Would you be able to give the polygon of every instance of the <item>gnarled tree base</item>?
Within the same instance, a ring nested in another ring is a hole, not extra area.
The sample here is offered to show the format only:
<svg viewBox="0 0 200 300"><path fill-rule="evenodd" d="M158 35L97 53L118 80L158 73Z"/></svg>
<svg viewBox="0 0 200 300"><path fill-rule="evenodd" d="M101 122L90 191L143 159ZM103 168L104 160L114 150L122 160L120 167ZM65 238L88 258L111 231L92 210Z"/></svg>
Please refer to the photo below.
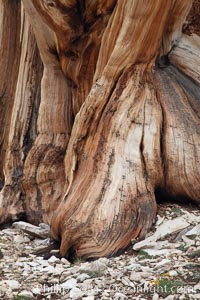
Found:
<svg viewBox="0 0 200 300"><path fill-rule="evenodd" d="M198 94L196 93L200 86L192 81L175 67L171 65L156 67L154 71L144 70L144 66L138 65L137 67L133 66L123 73L104 106L101 115L102 122L94 121L95 130L90 130L85 138L72 147L81 150L78 154L79 158L85 154L85 158L81 159L81 163L77 161L78 166L74 176L73 184L69 186L67 194L57 210L56 217L52 223L52 234L54 238L59 239L59 233L62 231L61 254L65 255L72 247L77 255L86 258L114 255L128 246L133 238L144 238L155 219L156 210L155 191L162 190L173 198L199 202L200 188L198 183L199 171L199 129L198 117L194 108L198 106ZM100 91L104 87L94 87L97 93L101 93Z"/></svg>
<svg viewBox="0 0 200 300"><path fill-rule="evenodd" d="M200 104L200 71L199 67L200 39L196 34L189 36L182 33L182 26L192 6L192 0L168 0L166 4L160 0L150 0L145 3L134 0L84 1L84 6L76 1L60 1L24 0L22 7L16 5L21 12L21 24L16 32L22 43L17 59L10 58L19 68L18 77L13 75L10 95L13 97L11 117L2 121L3 126L9 123L9 137L5 139L5 131L0 132L0 137L3 142L1 151L3 164L0 170L0 176L4 186L0 194L0 223L6 222L24 215L29 222L36 224L42 221L50 223L52 237L61 243L60 254L67 257L71 252L86 259L119 254L128 246L133 238L143 239L156 218L156 195L164 193L173 199L200 202L200 186L198 181L200 173L200 128L199 124ZM5 6L15 21L19 18L19 14L11 14L9 6ZM3 78L0 86L2 91L7 79ZM10 101L4 111L11 111ZM5 17L0 22L6 27ZM8 48L3 36L2 43Z"/></svg>

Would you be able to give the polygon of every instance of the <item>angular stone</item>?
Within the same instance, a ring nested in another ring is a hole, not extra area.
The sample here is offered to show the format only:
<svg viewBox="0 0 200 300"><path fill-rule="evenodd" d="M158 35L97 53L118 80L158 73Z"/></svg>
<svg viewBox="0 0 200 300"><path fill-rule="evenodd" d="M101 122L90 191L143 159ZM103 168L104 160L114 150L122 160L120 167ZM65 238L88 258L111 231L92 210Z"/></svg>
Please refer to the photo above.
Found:
<svg viewBox="0 0 200 300"><path fill-rule="evenodd" d="M30 299L33 299L33 293L29 291L25 290L21 291L18 295L19 296L28 299L26 300Z"/></svg>
<svg viewBox="0 0 200 300"><path fill-rule="evenodd" d="M48 261L46 260L40 259L36 259L36 262L42 266L45 267L49 267L50 266Z"/></svg>
<svg viewBox="0 0 200 300"><path fill-rule="evenodd" d="M118 293L120 292L116 293L115 292L114 299L115 300L122 300L127 299L127 296L122 293Z"/></svg>
<svg viewBox="0 0 200 300"><path fill-rule="evenodd" d="M148 255L153 256L165 256L167 253L168 255L171 254L169 255L176 254L181 254L182 252L181 250L175 249L160 249L160 250L152 248L146 248L145 251Z"/></svg>
<svg viewBox="0 0 200 300"><path fill-rule="evenodd" d="M61 261L64 265L69 266L72 264L66 259L64 258L61 258Z"/></svg>
<svg viewBox="0 0 200 300"><path fill-rule="evenodd" d="M34 250L40 249L44 247L47 247L50 243L50 238L43 239L39 238L35 238L33 242ZM34 248L37 247L37 249Z"/></svg>
<svg viewBox="0 0 200 300"><path fill-rule="evenodd" d="M10 288L13 290L16 290L20 288L20 283L18 281L14 280L7 280L5 281L6 283L9 287Z"/></svg>
<svg viewBox="0 0 200 300"><path fill-rule="evenodd" d="M41 272L51 274L53 274L55 269L54 268L53 266L43 267L42 265L41 270Z"/></svg>
<svg viewBox="0 0 200 300"><path fill-rule="evenodd" d="M36 226L26 222L21 221L13 223L13 227L16 228L17 228L32 236L44 239L50 236L50 227L47 225L45 228L43 227Z"/></svg>
<svg viewBox="0 0 200 300"><path fill-rule="evenodd" d="M185 235L184 236L183 234L182 239L185 243L187 247L190 247L195 245L195 241L193 240L192 240Z"/></svg>
<svg viewBox="0 0 200 300"><path fill-rule="evenodd" d="M78 300L82 298L83 293L82 292L79 288L75 287L73 287L70 292L70 298L73 300Z"/></svg>
<svg viewBox="0 0 200 300"><path fill-rule="evenodd" d="M200 233L200 224L198 224L198 225L194 227L185 234L185 235L189 237L192 236L198 235L199 237Z"/></svg>
<svg viewBox="0 0 200 300"><path fill-rule="evenodd" d="M77 285L77 280L73 278L70 279L61 284L61 287L67 290L70 290L76 287Z"/></svg>
<svg viewBox="0 0 200 300"><path fill-rule="evenodd" d="M179 275L178 274L175 270L171 270L168 272L169 276L175 277Z"/></svg>
<svg viewBox="0 0 200 300"><path fill-rule="evenodd" d="M154 247L156 241L164 238L169 235L179 231L190 226L190 223L186 220L187 218L187 216L182 216L174 219L165 221L159 226L154 234L146 239L137 243L133 246L133 249L136 250L136 251L141 249Z"/></svg>
<svg viewBox="0 0 200 300"><path fill-rule="evenodd" d="M155 226L156 227L157 227L162 224L165 219L165 217L160 217L162 216L157 215L157 220Z"/></svg>
<svg viewBox="0 0 200 300"><path fill-rule="evenodd" d="M48 262L54 264L55 263L59 263L60 261L60 259L54 256L51 256L48 260Z"/></svg>
<svg viewBox="0 0 200 300"><path fill-rule="evenodd" d="M82 282L86 280L86 279L90 279L90 276L88 274L84 273L81 274L77 277L77 281L80 282Z"/></svg>
<svg viewBox="0 0 200 300"><path fill-rule="evenodd" d="M4 230L0 231L0 235L4 235L13 236L17 234L18 234L18 233L15 228L5 228L7 229L2 229Z"/></svg>
<svg viewBox="0 0 200 300"><path fill-rule="evenodd" d="M90 273L96 273L98 275L102 275L104 274L106 269L107 269L107 265L99 259L99 260L94 261L90 263L83 263L79 269L81 272Z"/></svg>
<svg viewBox="0 0 200 300"><path fill-rule="evenodd" d="M36 288L32 288L31 292L35 295L40 295L41 293L41 289L38 287L34 287Z"/></svg>
<svg viewBox="0 0 200 300"><path fill-rule="evenodd" d="M14 242L18 244L21 244L25 242L25 241L22 235L15 235L14 238Z"/></svg>
<svg viewBox="0 0 200 300"><path fill-rule="evenodd" d="M143 279L142 272L132 272L130 276L130 280L133 281L141 281L142 277Z"/></svg>
<svg viewBox="0 0 200 300"><path fill-rule="evenodd" d="M163 260L156 264L156 267L155 265L154 270L162 269L165 268L165 269L169 267L171 267L172 263L172 261L167 259L163 259Z"/></svg>

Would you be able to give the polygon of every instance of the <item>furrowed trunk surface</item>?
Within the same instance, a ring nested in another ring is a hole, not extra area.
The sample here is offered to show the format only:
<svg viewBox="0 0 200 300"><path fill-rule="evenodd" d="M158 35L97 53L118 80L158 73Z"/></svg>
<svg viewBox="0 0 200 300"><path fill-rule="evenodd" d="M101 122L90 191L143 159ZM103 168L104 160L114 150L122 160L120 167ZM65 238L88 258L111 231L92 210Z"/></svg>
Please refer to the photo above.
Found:
<svg viewBox="0 0 200 300"><path fill-rule="evenodd" d="M63 256L74 255L85 259L115 255L127 248L133 238L143 239L155 220L156 214L156 199L161 198L200 203L200 128L199 124L200 104L200 50L199 23L200 1L184 0L142 0L88 0L84 1L66 0L30 0L18 1L0 0L0 30L1 50L0 61L0 98L1 102L0 119L1 124L0 135L0 181L1 185L0 202L0 224L22 218L34 224L45 222L50 224L52 237L61 243L60 252Z"/></svg>

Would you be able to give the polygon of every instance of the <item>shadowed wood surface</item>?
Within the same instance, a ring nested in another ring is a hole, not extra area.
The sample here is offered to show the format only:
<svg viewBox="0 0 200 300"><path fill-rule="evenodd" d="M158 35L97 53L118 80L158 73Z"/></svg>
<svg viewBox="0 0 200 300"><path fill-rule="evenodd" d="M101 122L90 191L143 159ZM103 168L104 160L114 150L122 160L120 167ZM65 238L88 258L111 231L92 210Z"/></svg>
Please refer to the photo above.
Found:
<svg viewBox="0 0 200 300"><path fill-rule="evenodd" d="M11 111L14 100L14 95L16 86L17 76L18 75L17 71L19 66L20 44L20 6L18 1L13 1L13 2L1 0L0 3L1 10L0 17L0 46L0 68L1 72L0 83L0 102L1 106L0 115L0 153L1 157L0 164L0 183L1 189L4 184L3 165L8 139L8 135Z"/></svg>
<svg viewBox="0 0 200 300"><path fill-rule="evenodd" d="M7 140L0 131L0 136L6 147L6 155L2 153L1 180L4 185L0 195L0 217L1 223L18 218L22 215L30 222L36 224L42 221L50 223L52 237L61 243L60 251L63 256L73 255L86 258L93 258L118 254L128 246L132 238L143 239L155 220L156 212L156 198L167 196L178 201L193 201L200 204L200 186L198 182L200 167L200 129L199 125L200 101L200 70L199 66L200 48L200 38L197 31L188 36L191 20L195 29L194 6L200 7L200 1L170 0L165 3L160 0L140 1L132 0L88 1L60 0L25 0L17 4L15 13L9 11L9 4L4 10L9 14L14 23L20 17L17 28L18 32L12 32L16 39L17 54L9 53L9 39L2 38L3 52L10 64L18 66L19 72L8 71L7 75L1 79L0 87L10 83L10 102L5 109L13 113L4 118L4 112L0 113L1 124L7 124ZM0 73L7 66L0 61ZM8 26L3 16L0 21L3 26ZM182 29L187 16L187 22L184 26L184 35ZM7 79L13 72L13 78Z"/></svg>

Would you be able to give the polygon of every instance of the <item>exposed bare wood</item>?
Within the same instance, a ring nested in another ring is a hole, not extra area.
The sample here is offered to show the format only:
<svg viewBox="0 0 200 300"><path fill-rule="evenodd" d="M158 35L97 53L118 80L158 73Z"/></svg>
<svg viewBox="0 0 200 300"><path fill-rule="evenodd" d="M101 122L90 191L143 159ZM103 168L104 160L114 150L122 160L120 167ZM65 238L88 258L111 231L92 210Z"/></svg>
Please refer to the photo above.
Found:
<svg viewBox="0 0 200 300"><path fill-rule="evenodd" d="M200 53L200 37L195 34L191 35L193 36L183 35L178 44L171 52L169 56L170 62L175 65L182 71L187 75L192 78L199 83L200 83L200 67L199 63Z"/></svg>
<svg viewBox="0 0 200 300"><path fill-rule="evenodd" d="M24 213L23 202L23 198L21 190L21 181L23 173L23 167L25 159L31 147L33 142L37 135L37 130L36 126L39 103L40 103L40 83L42 71L42 66L41 62L35 41L35 38L22 8L21 13L21 36L20 36L22 45L18 78L14 98L14 103L13 103L7 148L4 165L5 180L5 184L0 194L1 210L2 208L1 219L5 221L16 218ZM14 74L16 71L12 70Z"/></svg>

